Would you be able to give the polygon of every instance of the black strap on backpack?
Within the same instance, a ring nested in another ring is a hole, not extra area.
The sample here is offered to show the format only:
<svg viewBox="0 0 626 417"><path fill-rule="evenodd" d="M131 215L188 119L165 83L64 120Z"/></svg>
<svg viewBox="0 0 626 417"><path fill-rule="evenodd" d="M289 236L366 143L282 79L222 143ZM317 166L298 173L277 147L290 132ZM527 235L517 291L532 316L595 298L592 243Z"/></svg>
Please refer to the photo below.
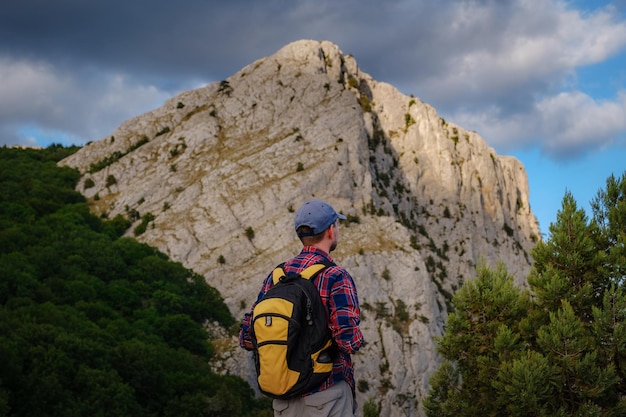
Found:
<svg viewBox="0 0 626 417"><path fill-rule="evenodd" d="M321 262L311 265L304 269L298 274L285 274L284 267L285 263L282 263L275 268L272 274L273 278L272 277L274 286L279 282L288 279L293 276L294 277L298 275L313 282L317 275L321 272L328 267L336 266L337 265L333 262L325 260Z"/></svg>

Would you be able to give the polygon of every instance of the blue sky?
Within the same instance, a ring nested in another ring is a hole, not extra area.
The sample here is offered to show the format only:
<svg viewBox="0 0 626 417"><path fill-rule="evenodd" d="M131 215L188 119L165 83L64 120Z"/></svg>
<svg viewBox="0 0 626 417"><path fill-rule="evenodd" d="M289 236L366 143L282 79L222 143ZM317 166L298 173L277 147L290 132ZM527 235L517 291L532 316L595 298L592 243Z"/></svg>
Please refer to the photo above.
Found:
<svg viewBox="0 0 626 417"><path fill-rule="evenodd" d="M356 59L362 71L432 105L443 118L479 134L499 155L513 155L522 161L528 173L532 209L545 236L567 189L590 216L589 203L611 174L621 176L626 169L626 1L530 0L341 0L248 0L124 1L92 2L24 0L0 4L0 144L15 145L82 144L109 136L121 122L162 105L164 101L182 91L225 79L255 60L272 54L291 41L302 39L330 40Z"/></svg>

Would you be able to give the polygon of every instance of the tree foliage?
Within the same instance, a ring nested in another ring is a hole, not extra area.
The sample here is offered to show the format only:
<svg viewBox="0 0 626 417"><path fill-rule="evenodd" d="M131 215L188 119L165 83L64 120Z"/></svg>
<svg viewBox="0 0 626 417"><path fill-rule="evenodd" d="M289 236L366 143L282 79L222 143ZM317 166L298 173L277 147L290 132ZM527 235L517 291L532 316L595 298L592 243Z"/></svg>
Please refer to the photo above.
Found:
<svg viewBox="0 0 626 417"><path fill-rule="evenodd" d="M207 365L214 349L203 326L206 321L216 321L229 329L235 322L217 290L207 285L202 277L149 246L121 236L131 223L119 218L105 222L91 214L82 196L73 190L80 176L74 169L56 166L56 162L77 149L52 146L44 150L0 148L0 359L0 416L255 416L268 415L267 402L255 400L251 387L239 378L214 374Z"/></svg>
<svg viewBox="0 0 626 417"><path fill-rule="evenodd" d="M514 287L512 278L501 265L492 270L483 265L478 268L476 278L465 283L453 298L455 312L450 314L445 333L437 343L444 362L431 379L431 390L423 405L428 416L626 416L626 173L620 178L610 177L592 202L593 217L589 219L584 211L578 207L570 192L565 194L556 222L550 225L550 237L532 250L534 264L528 279L529 288Z"/></svg>

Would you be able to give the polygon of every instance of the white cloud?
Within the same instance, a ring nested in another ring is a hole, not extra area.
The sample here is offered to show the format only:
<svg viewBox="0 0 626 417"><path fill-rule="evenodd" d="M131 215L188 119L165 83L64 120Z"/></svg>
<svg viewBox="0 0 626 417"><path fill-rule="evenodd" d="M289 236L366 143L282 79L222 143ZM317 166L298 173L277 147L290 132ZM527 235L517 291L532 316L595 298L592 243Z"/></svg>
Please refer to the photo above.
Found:
<svg viewBox="0 0 626 417"><path fill-rule="evenodd" d="M36 140L32 133L37 133L39 145L46 145L60 137L67 138L64 142L71 141L82 144L90 140L97 140L108 134L123 121L160 105L171 96L171 92L164 91L152 85L135 84L121 74L91 74L78 72L72 73L73 78L47 64L24 61L12 61L5 58L0 61L0 105L1 143L33 145Z"/></svg>
<svg viewBox="0 0 626 417"><path fill-rule="evenodd" d="M29 114L36 113L52 115L56 114L59 110L54 98L62 94L66 86L64 82L55 74L49 66L43 63L20 61L12 61L8 59L0 59L0 96L0 121L27 118Z"/></svg>
<svg viewBox="0 0 626 417"><path fill-rule="evenodd" d="M621 92L615 100L597 100L578 91L561 93L539 100L530 111L514 113L503 119L500 109L494 106L480 111L455 113L451 119L463 127L471 127L475 130L493 146L504 152L510 152L516 148L538 146L546 153L557 159L579 156L585 152L601 150L616 143L626 130L626 93Z"/></svg>
<svg viewBox="0 0 626 417"><path fill-rule="evenodd" d="M538 115L543 124L543 132L545 137L544 146L550 154L558 154L561 148L569 149L573 152L580 152L585 149L591 148L600 149L612 144L619 133L626 131L626 95L622 93L616 100L610 101L606 100L598 101L580 92L565 92L540 101L537 106Z"/></svg>
<svg viewBox="0 0 626 417"><path fill-rule="evenodd" d="M124 121L163 104L166 99L171 97L171 93L162 90L152 85L134 84L124 76L117 74L106 77L104 86L100 89L90 92L90 103L88 111L84 116L87 123L83 123L80 129L88 140L97 140L110 133L115 128Z"/></svg>
<svg viewBox="0 0 626 417"><path fill-rule="evenodd" d="M611 6L588 14L566 8L565 2L541 2L522 0L507 3L511 9L499 12L492 2L469 2L456 9L452 26L458 31L454 35L461 45L451 53L450 63L444 70L425 79L417 88L424 93L420 98L432 104L449 120L477 132L500 151L508 152L520 147L539 146L546 153L557 159L580 155L586 151L602 149L612 144L626 132L625 94L617 92L623 88L623 77L613 98L597 100L580 88L577 72L580 68L600 63L626 48L626 24ZM482 28L489 28L489 36L482 33ZM606 83L610 80L597 80Z"/></svg>
<svg viewBox="0 0 626 417"><path fill-rule="evenodd" d="M545 94L549 88L556 90L565 86L569 76L579 67L600 62L626 47L626 23L617 19L611 8L603 9L587 16L575 10L567 10L562 2L516 1L510 2L510 9L497 13L498 8L491 2L464 2L451 14L451 25L455 44L446 50L448 63L443 71L433 73L418 84L418 95L436 98L433 104L443 107L453 106L460 101L475 100L475 104L511 101L511 95L518 93L532 99L528 93Z"/></svg>
<svg viewBox="0 0 626 417"><path fill-rule="evenodd" d="M521 148L530 147L536 144L543 137L541 125L537 122L535 113L516 113L502 119L500 110L497 106L492 106L487 108L474 111L463 111L457 112L447 119L467 129L475 131L492 146L496 147L498 151L506 153L515 148Z"/></svg>
<svg viewBox="0 0 626 417"><path fill-rule="evenodd" d="M597 63L623 49L626 42L626 25L623 21L619 21L617 11L614 7L608 6L589 15L584 15L577 11L560 11L558 25L555 29L555 36L562 48L560 55L560 60L565 67L573 67Z"/></svg>

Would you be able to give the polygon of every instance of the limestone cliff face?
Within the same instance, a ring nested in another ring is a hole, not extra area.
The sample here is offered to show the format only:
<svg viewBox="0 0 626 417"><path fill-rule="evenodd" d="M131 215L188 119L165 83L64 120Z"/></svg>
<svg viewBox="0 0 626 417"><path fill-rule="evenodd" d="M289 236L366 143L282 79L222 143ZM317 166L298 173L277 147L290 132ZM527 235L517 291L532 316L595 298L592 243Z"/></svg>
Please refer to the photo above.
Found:
<svg viewBox="0 0 626 417"><path fill-rule="evenodd" d="M119 214L136 220L128 235L144 220L147 231L137 236L203 276L220 291L235 317L242 317L256 298L261 282L273 266L298 252L301 248L293 230L293 215L298 206L309 198L324 199L350 218L341 226L341 240L333 259L347 268L356 280L363 314L362 326L368 345L354 357L360 405L372 397L382 405L381 416L421 415L421 403L428 390L428 379L439 363L434 337L442 333L452 294L465 279L471 279L480 259L492 265L502 260L521 285L531 265L529 250L539 238L538 224L531 210L525 169L517 159L497 155L478 135L441 118L432 107L360 72L355 60L330 42L300 41L288 45L270 57L256 61L225 80L173 97L160 108L123 123L112 135L92 143L60 163L77 168L84 174L78 189L88 197L95 212L112 217ZM237 348L236 339L225 337L220 344L220 358L213 364L217 370L237 373L254 384L249 354Z"/></svg>

